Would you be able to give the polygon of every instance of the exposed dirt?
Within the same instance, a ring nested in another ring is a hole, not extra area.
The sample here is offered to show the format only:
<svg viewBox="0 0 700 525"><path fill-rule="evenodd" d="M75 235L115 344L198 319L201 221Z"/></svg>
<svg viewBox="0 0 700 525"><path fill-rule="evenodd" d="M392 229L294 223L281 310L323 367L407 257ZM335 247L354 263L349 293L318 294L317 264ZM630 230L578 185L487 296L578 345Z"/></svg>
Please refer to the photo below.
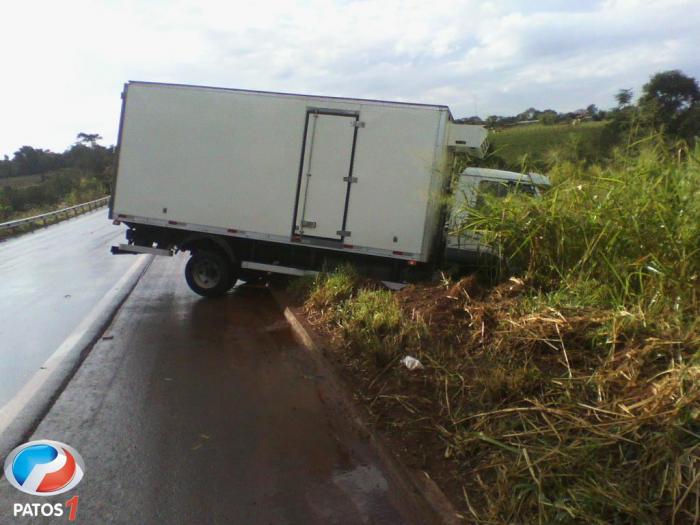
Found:
<svg viewBox="0 0 700 525"><path fill-rule="evenodd" d="M374 320L388 316L383 310L366 315L362 324L347 318L344 301L316 308L311 300L301 310L323 340L326 353L364 405L374 425L406 465L429 473L468 522L511 523L521 514L528 516L521 522L549 521L581 523L627 522L639 514L640 482L650 491L671 490L658 485L666 468L678 468L690 473L676 479L684 491L694 485L695 443L687 437L698 435L688 414L700 413L700 387L687 379L700 376L700 369L689 361L698 344L691 334L647 331L639 321L632 329L624 327L634 315L582 306L571 307L540 301L524 281L513 278L489 289L472 276L457 281L409 285L394 295L402 317L398 328L375 339L356 337L372 330ZM549 501L568 498L573 485L580 491L575 510L553 507L541 508L537 494L546 484ZM679 508L647 500L654 523L667 521ZM422 366L411 370L401 362L407 355L419 360ZM679 434L678 429L689 425L689 431ZM585 506L592 500L599 506Z"/></svg>
<svg viewBox="0 0 700 525"><path fill-rule="evenodd" d="M379 367L360 349L349 344L338 326L325 322L322 314L310 308L300 309L325 343L326 353L368 411L375 426L407 466L427 472L439 485L457 509L464 509L463 484L463 467L455 458L439 430L445 423L445 391L441 386L436 368L444 367L449 359L451 369L466 382L483 370L483 356L477 348L484 348L494 336L493 331L498 324L498 314L522 292L525 283L515 279L490 289L480 284L475 276L468 276L454 283L413 284L396 293L396 298L405 313L413 322L426 324L431 338L422 345L406 349L384 367ZM404 354L417 357L425 366L423 370L411 371L398 362ZM460 412L477 408L476 404L465 398L455 399ZM362 282L361 287L379 288L378 283Z"/></svg>

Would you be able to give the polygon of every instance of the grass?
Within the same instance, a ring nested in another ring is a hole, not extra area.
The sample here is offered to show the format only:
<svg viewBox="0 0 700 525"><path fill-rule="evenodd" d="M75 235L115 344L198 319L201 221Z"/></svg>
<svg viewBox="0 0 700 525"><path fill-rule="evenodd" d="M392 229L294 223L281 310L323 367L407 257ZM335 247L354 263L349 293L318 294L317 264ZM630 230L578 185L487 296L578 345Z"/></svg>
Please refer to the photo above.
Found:
<svg viewBox="0 0 700 525"><path fill-rule="evenodd" d="M312 279L310 285L312 291L309 297L309 303L318 309L323 310L330 308L334 308L352 295L359 283L360 278L353 268L349 265L340 267L330 274L320 274Z"/></svg>
<svg viewBox="0 0 700 525"><path fill-rule="evenodd" d="M378 426L403 444L404 460L431 473L469 521L477 523L700 523L700 219L700 149L670 151L652 138L601 167L561 160L549 172L555 186L539 200L521 196L487 201L487 207L475 210L465 228L477 229L523 273L489 289L472 278L411 286L395 294L364 284L348 269L315 280L306 308L310 321L339 340L335 353L357 383ZM417 356L425 368L410 372L397 363L402 355Z"/></svg>
<svg viewBox="0 0 700 525"><path fill-rule="evenodd" d="M106 196L103 184L91 177L76 178L71 190L62 194L58 200L53 199L40 205L34 205L19 211L12 210L12 206L8 206L2 191L0 189L0 222L6 222L36 216L98 199ZM43 220L0 231L0 240L30 232L39 227L54 224L89 210L80 210L72 211ZM32 190L33 186L26 186L16 191L23 191ZM42 184L34 185L41 188Z"/></svg>
<svg viewBox="0 0 700 525"><path fill-rule="evenodd" d="M570 154L574 154L580 158L594 159L599 158L600 147L599 143L601 134L606 122L583 122L577 125L565 124L554 124L550 125L538 124L515 126L490 133L489 140L493 145L494 154L504 159L509 166L515 167L529 167L540 168L546 161L550 161L552 154L557 155L559 151L564 150Z"/></svg>
<svg viewBox="0 0 700 525"><path fill-rule="evenodd" d="M513 195L503 200L487 199L487 207L470 211L471 217L462 228L479 231L486 242L501 246L512 266L527 268L528 278L541 290L555 290L559 296L568 294L587 304L611 305L649 316L663 317L667 314L680 318L697 313L700 299L697 294L700 271L700 170L698 163L699 149L688 151L676 159L660 144L644 148L635 158L619 157L607 167L586 167L579 163L564 162L557 165L550 173L554 186L543 199L528 199Z"/></svg>
<svg viewBox="0 0 700 525"><path fill-rule="evenodd" d="M362 279L350 265L344 265L330 273L320 274L314 278L291 284L291 291L294 295L305 289L307 298L306 303L307 308L314 311L318 319L339 329L349 345L366 353L367 357L380 365L385 365L397 356L399 351L407 345L409 340L419 340L424 327L419 324L408 322L394 294Z"/></svg>
<svg viewBox="0 0 700 525"><path fill-rule="evenodd" d="M23 185L2 185L7 182L25 177L14 177L6 179L0 179L0 223L41 214L97 199L106 196L105 184L98 178L90 174L84 175L79 170L72 168L65 168L40 175L27 177L42 177L41 182Z"/></svg>
<svg viewBox="0 0 700 525"><path fill-rule="evenodd" d="M62 168L54 171L49 171L45 173L29 175L24 175L0 178L0 187L22 188L40 184L45 182L51 178L57 176L67 176L78 179L84 176L80 171L73 168Z"/></svg>

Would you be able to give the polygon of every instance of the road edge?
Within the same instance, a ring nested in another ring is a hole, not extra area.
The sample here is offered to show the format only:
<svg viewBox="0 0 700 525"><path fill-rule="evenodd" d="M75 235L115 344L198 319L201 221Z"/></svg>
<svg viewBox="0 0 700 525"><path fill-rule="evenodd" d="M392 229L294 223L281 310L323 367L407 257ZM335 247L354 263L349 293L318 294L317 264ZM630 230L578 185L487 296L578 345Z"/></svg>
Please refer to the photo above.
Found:
<svg viewBox="0 0 700 525"><path fill-rule="evenodd" d="M36 216L16 219L0 224L0 243L9 241L37 231L41 229L46 229L52 226L58 225L71 219L84 216L97 211L108 205L108 202L95 208L88 208L81 211L78 209L89 204L96 201L89 201L89 202L46 212ZM8 223L21 222L15 227L7 227ZM48 223L49 216L56 216L52 223ZM75 212L72 216L67 213L71 210ZM60 213L64 213L64 218L60 218ZM41 220L43 224L34 226ZM6 230L10 230L8 234Z"/></svg>
<svg viewBox="0 0 700 525"><path fill-rule="evenodd" d="M394 454L388 448L380 436L372 427L367 417L360 409L344 382L338 376L333 366L324 355L323 346L307 321L290 307L284 295L272 289L272 295L282 309L285 317L295 337L310 354L315 364L338 395L338 399L349 416L349 421L359 434L367 437L368 444L379 459L390 481L397 490L402 502L410 506L417 523L429 525L456 525L464 523L463 519L436 483L426 472L409 468Z"/></svg>
<svg viewBox="0 0 700 525"><path fill-rule="evenodd" d="M49 357L13 398L0 408L0 457L5 457L14 448L28 439L39 425L74 376L96 343L111 323L122 306L152 263L154 256L145 256L134 263L113 287L109 289L93 310Z"/></svg>

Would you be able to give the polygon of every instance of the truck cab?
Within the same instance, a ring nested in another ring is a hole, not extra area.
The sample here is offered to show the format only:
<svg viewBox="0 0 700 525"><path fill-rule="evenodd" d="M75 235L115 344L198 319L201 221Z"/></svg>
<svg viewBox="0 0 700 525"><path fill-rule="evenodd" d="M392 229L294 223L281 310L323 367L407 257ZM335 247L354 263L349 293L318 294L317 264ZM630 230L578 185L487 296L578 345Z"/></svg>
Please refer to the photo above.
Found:
<svg viewBox="0 0 700 525"><path fill-rule="evenodd" d="M513 193L521 193L537 196L551 184L548 178L540 174L532 173L525 174L508 171L475 167L468 167L460 174L455 182L453 194L453 200L450 215L445 225L445 261L465 265L480 265L497 255L495 249L480 242L480 237L477 232L457 231L461 225L468 219L470 211L483 205L485 195L504 197Z"/></svg>

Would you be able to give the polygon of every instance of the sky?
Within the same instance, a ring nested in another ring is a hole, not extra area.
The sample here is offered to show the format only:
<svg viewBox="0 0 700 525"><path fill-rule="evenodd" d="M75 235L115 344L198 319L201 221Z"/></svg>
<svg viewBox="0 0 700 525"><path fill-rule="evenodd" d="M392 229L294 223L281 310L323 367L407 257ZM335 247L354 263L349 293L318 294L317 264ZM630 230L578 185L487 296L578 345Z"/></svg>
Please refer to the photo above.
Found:
<svg viewBox="0 0 700 525"><path fill-rule="evenodd" d="M23 144L61 152L72 144L79 132L102 134L104 145L116 143L122 86L128 79L429 103L449 105L455 117L516 114L530 107L569 111L595 104L604 109L614 105L614 95L620 88L633 88L637 94L652 73L675 68L700 79L700 1L696 0L529 0L410 0L273 2L224 0L18 1L0 2L0 155L10 155Z"/></svg>

